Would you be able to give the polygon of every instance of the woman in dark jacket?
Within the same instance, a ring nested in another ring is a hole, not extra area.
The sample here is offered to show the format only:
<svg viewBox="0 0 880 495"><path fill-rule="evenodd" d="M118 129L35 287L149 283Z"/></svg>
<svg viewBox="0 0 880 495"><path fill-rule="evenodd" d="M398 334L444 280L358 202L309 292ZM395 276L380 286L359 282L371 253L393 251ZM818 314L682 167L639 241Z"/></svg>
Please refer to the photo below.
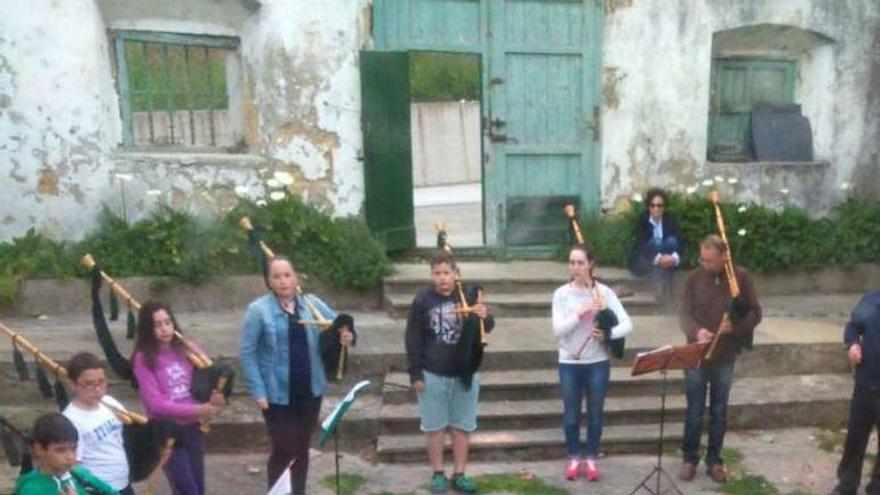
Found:
<svg viewBox="0 0 880 495"><path fill-rule="evenodd" d="M639 215L635 233L635 242L630 255L630 269L637 276L651 278L656 295L661 301L671 297L671 281L673 272L681 263L682 244L681 235L676 217L666 210L668 202L666 192L658 188L652 188L645 195L645 210Z"/></svg>

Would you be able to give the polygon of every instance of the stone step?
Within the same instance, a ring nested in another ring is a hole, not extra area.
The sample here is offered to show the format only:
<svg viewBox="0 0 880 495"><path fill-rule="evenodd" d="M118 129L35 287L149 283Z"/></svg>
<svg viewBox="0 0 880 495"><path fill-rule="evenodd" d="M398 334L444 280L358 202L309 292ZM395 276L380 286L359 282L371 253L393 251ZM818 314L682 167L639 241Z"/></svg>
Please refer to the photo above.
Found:
<svg viewBox="0 0 880 495"><path fill-rule="evenodd" d="M549 316L551 312L552 292L491 293L486 294L486 302L494 316L511 318ZM656 301L653 294L645 292L636 292L619 298L621 302L630 315L648 315L660 313L663 309ZM410 309L415 293L385 293L385 306L392 318L406 318Z"/></svg>
<svg viewBox="0 0 880 495"><path fill-rule="evenodd" d="M543 369L489 370L480 372L480 401L519 401L549 399L556 399L560 398L558 368L545 368ZM635 377L631 376L631 367L612 366L611 371L611 384L609 390L609 397L631 397L654 393L662 380L661 374L646 374ZM385 377L383 391L383 400L386 405L395 404L407 404L413 401L409 375L405 373L390 373ZM680 372L671 372L668 377L668 390L679 390L683 385L683 377Z"/></svg>
<svg viewBox="0 0 880 495"><path fill-rule="evenodd" d="M738 424L740 428L759 427L782 427L789 420L788 415L804 414L824 418L827 414L816 412L799 412L798 408L806 404L820 403L833 408L848 404L853 379L848 375L835 375L822 374L749 378L736 379L729 403L728 417L730 422ZM545 399L524 398L520 400L488 400L481 395L479 410L479 422L481 430L500 430L542 428L561 424L562 412L561 398ZM658 421L660 413L660 396L663 382L658 380L651 391L639 396L607 396L605 403L606 424L634 424ZM396 404L384 403L381 413L380 433L394 434L417 430L419 422L416 403ZM667 386L666 408L675 416L683 414L686 404L681 373L677 372L679 383ZM609 392L613 391L620 383L610 383ZM767 415L756 414L761 410Z"/></svg>
<svg viewBox="0 0 880 495"><path fill-rule="evenodd" d="M562 428L536 428L524 430L477 431L470 436L469 461L485 461L504 462L535 461L566 457ZM599 454L610 455L656 453L658 445L660 424L647 424L604 427ZM379 462L392 463L422 463L427 460L424 437L418 433L407 435L380 435L377 445L377 458ZM679 422L669 422L664 425L664 450L670 453L681 447L683 424ZM451 457L451 446L447 436L445 447L446 455Z"/></svg>
<svg viewBox="0 0 880 495"><path fill-rule="evenodd" d="M476 283L481 284L487 294L540 293L550 294L569 279L567 263L552 261L520 261L512 263L464 262L458 263L463 279L468 283ZM430 283L430 272L428 264L399 263L394 265L394 273L384 279L383 288L385 294L400 293L413 295L425 286ZM597 270L597 276L605 285L622 287L631 291L650 291L650 284L647 280L635 277L627 269L603 267Z"/></svg>
<svg viewBox="0 0 880 495"><path fill-rule="evenodd" d="M729 403L727 417L728 429L781 428L796 426L838 425L845 421L849 405L852 380L848 374L804 375L738 379L734 384ZM564 455L564 445L561 427L561 400L537 400L533 401L481 401L479 408L479 430L472 438L472 451L477 459L508 459L527 460ZM608 397L605 406L606 427L603 433L603 449L609 453L648 453L655 450L661 412L659 395L636 397ZM379 460L387 462L419 462L424 460L424 439L418 431L417 407L412 404L387 404L382 407L377 453ZM681 422L685 408L685 399L680 389L666 397L666 421ZM668 425L668 440L680 439L682 425Z"/></svg>

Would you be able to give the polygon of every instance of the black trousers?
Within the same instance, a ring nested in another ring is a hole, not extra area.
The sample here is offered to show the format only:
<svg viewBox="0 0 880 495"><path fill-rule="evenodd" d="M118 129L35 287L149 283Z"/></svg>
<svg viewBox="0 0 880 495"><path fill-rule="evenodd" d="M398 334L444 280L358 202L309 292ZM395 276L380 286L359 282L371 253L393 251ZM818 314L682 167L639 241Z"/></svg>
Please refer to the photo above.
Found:
<svg viewBox="0 0 880 495"><path fill-rule="evenodd" d="M291 490L293 495L305 495L309 458L309 449L313 433L318 422L322 398L309 397L311 398L291 398L292 405L284 405L270 404L268 409L262 412L267 426L272 448L267 467L269 489L282 474L291 460L295 460L292 470L291 483Z"/></svg>
<svg viewBox="0 0 880 495"><path fill-rule="evenodd" d="M871 432L875 425L880 429L880 391L867 389L856 386L851 402L848 429L843 455L837 471L839 482L837 489L840 493L856 493L861 481L862 469L867 445ZM880 458L875 462L870 480L866 488L866 493L870 495L880 495Z"/></svg>

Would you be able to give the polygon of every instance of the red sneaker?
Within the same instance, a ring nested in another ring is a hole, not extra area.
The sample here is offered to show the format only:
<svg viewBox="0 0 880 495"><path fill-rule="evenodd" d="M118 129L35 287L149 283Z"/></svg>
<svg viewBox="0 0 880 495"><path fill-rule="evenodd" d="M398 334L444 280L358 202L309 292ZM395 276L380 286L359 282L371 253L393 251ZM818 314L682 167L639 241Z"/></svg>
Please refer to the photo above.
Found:
<svg viewBox="0 0 880 495"><path fill-rule="evenodd" d="M585 463L585 474L588 481L598 481L600 477L600 472L597 465L596 460L588 458Z"/></svg>
<svg viewBox="0 0 880 495"><path fill-rule="evenodd" d="M572 458L568 467L565 471L565 478L570 481L576 480L580 471L581 461L576 458Z"/></svg>

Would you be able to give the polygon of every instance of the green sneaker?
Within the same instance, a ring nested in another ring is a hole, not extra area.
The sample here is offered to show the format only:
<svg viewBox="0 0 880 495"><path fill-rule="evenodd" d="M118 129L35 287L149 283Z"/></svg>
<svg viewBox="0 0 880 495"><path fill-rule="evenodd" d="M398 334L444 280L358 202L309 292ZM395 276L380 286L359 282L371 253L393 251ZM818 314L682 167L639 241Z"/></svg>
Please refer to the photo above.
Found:
<svg viewBox="0 0 880 495"><path fill-rule="evenodd" d="M448 489L448 481L444 474L438 473L432 476L430 484L430 490L432 494L443 494L447 493Z"/></svg>
<svg viewBox="0 0 880 495"><path fill-rule="evenodd" d="M460 493L471 494L476 494L477 490L476 486L472 479L462 473L462 474L457 475L452 478L452 489Z"/></svg>

